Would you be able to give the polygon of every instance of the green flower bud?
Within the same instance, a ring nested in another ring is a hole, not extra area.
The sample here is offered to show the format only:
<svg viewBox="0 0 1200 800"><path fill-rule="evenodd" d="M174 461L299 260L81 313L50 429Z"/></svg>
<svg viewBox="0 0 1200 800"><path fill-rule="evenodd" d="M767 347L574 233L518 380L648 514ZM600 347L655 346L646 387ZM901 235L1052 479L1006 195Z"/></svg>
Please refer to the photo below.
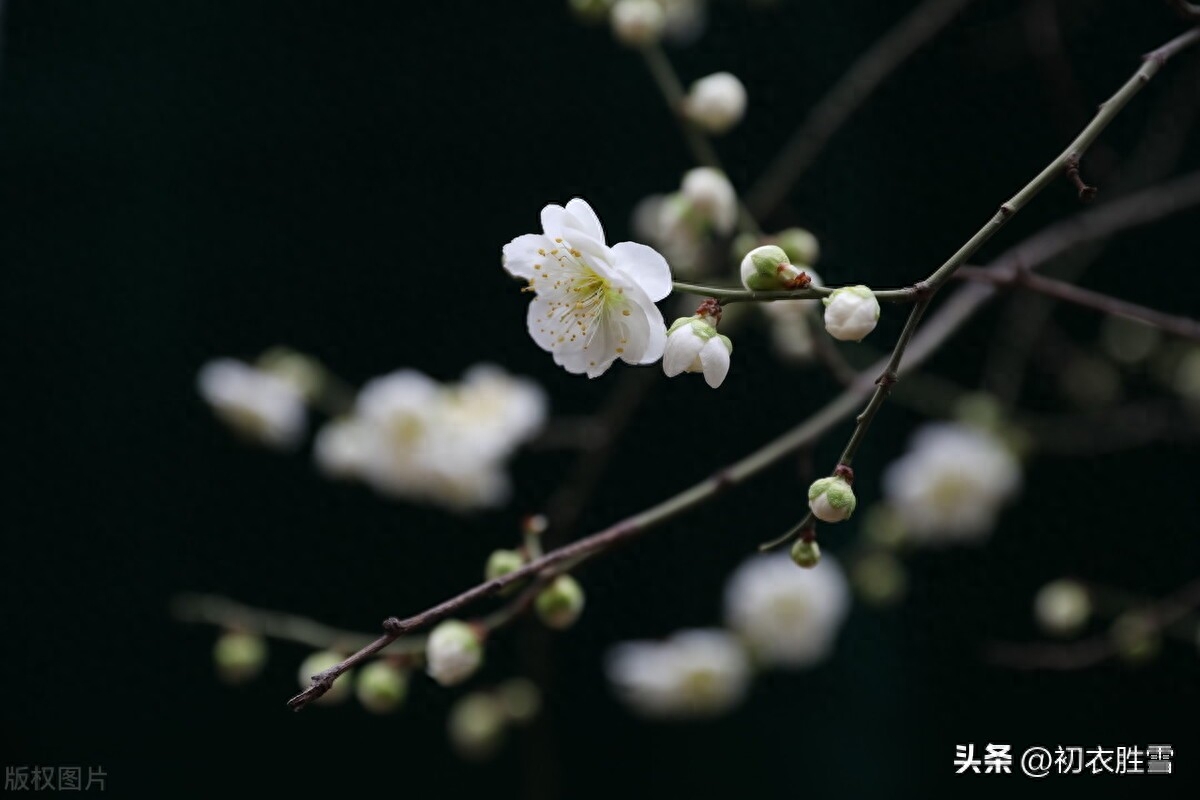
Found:
<svg viewBox="0 0 1200 800"><path fill-rule="evenodd" d="M478 692L464 696L452 709L448 719L448 730L451 744L461 757L472 760L481 761L494 755L502 743L505 730L505 715L501 704L489 694Z"/></svg>
<svg viewBox="0 0 1200 800"><path fill-rule="evenodd" d="M519 724L527 722L534 718L541 708L541 692L532 681L524 678L515 678L507 681L499 686L495 695L507 718L511 721Z"/></svg>
<svg viewBox="0 0 1200 800"><path fill-rule="evenodd" d="M515 550L498 549L490 554L485 570L485 579L491 580L516 571L526 564L522 554Z"/></svg>
<svg viewBox="0 0 1200 800"><path fill-rule="evenodd" d="M815 236L807 230L797 227L784 230L775 236L775 241L786 253L792 264L811 266L817 262L819 255L819 243Z"/></svg>
<svg viewBox="0 0 1200 800"><path fill-rule="evenodd" d="M266 662L267 652L266 642L262 637L256 634L240 632L227 632L220 636L215 644L213 654L219 677L224 681L231 684L240 684L248 681L260 674Z"/></svg>
<svg viewBox="0 0 1200 800"><path fill-rule="evenodd" d="M407 693L407 675L393 664L385 660L379 660L371 663L360 671L356 685L356 696L367 710L379 714L389 713L400 707Z"/></svg>
<svg viewBox="0 0 1200 800"><path fill-rule="evenodd" d="M557 578L537 596L535 603L536 610L543 623L554 629L563 630L572 626L582 613L585 601L584 592L576 580L566 574Z"/></svg>
<svg viewBox="0 0 1200 800"><path fill-rule="evenodd" d="M887 606L893 604L902 598L906 590L907 578L903 565L896 557L885 551L876 551L859 558L852 567L851 578L853 585L864 602L876 606Z"/></svg>
<svg viewBox="0 0 1200 800"><path fill-rule="evenodd" d="M1152 659L1158 654L1161 644L1159 632L1151 620L1143 612L1129 611L1115 619L1110 630L1110 634L1119 656L1126 661L1133 663L1142 663Z"/></svg>
<svg viewBox="0 0 1200 800"><path fill-rule="evenodd" d="M815 540L811 541L801 538L796 541L791 550L791 559L799 566L807 569L815 567L819 563L821 554L819 546Z"/></svg>
<svg viewBox="0 0 1200 800"><path fill-rule="evenodd" d="M840 477L834 476L816 480L809 488L808 496L810 509L817 518L825 522L838 522L850 517L856 506L856 499L850 484Z"/></svg>
<svg viewBox="0 0 1200 800"><path fill-rule="evenodd" d="M774 291L792 288L800 288L799 283L804 272L790 263L788 256L783 249L775 245L763 245L752 250L743 257L740 269L743 286L754 291Z"/></svg>
<svg viewBox="0 0 1200 800"><path fill-rule="evenodd" d="M302 662L298 674L299 682L302 688L308 688L311 684L311 678L315 675L338 664L343 660L343 656L337 652L325 650L313 653ZM348 670L336 679L329 690L317 699L316 703L327 705L333 705L342 702L348 697L352 687L352 670Z"/></svg>

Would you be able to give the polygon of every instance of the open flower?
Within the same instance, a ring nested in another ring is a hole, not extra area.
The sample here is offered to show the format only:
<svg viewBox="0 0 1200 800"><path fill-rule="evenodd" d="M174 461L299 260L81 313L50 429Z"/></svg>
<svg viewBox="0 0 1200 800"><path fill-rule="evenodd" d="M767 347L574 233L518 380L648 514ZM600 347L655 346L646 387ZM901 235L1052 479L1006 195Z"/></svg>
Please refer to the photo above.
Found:
<svg viewBox="0 0 1200 800"><path fill-rule="evenodd" d="M603 229L591 206L576 197L564 207L549 204L541 212L543 233L519 236L503 248L503 265L512 275L526 279L536 295L529 308L527 324L534 341L568 371L595 377L605 372L617 358L632 364L649 364L661 358L666 340L665 323L655 304L671 292L671 273L665 258L650 247L628 241L607 247Z"/></svg>
<svg viewBox="0 0 1200 800"><path fill-rule="evenodd" d="M306 429L307 417L303 394L300 388L284 378L237 360L223 358L206 363L197 377L198 390L220 418L240 433L265 445L280 448L291 448L298 444Z"/></svg>
<svg viewBox="0 0 1200 800"><path fill-rule="evenodd" d="M903 523L906 537L916 542L929 544L982 539L990 532L1003 505L1018 490L1021 480L1020 464L999 439L983 431L958 423L932 423L922 427L913 437L910 450L885 470L882 479L884 496Z"/></svg>
<svg viewBox="0 0 1200 800"><path fill-rule="evenodd" d="M641 641L621 643L609 653L605 670L618 695L637 712L647 717L680 718L717 716L736 706L744 696L751 676L750 665L744 650L735 638L720 630L689 630L679 632L663 642Z"/></svg>
<svg viewBox="0 0 1200 800"><path fill-rule="evenodd" d="M762 664L784 667L803 667L817 662L829 654L837 634L848 613L850 602L849 590L844 573L832 557L827 557L811 569L798 569L788 554L757 554L746 560L730 577L725 590L725 618L728 625L741 636Z"/></svg>

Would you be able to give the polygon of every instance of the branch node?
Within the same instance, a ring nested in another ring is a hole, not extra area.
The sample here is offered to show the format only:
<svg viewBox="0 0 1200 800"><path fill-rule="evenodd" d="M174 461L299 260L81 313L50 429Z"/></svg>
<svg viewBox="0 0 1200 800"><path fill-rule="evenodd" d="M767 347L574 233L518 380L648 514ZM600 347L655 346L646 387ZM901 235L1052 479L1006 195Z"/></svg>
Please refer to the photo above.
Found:
<svg viewBox="0 0 1200 800"><path fill-rule="evenodd" d="M1016 213L1016 211L1010 203L1006 202L999 207L999 214L1001 218L1006 219Z"/></svg>
<svg viewBox="0 0 1200 800"><path fill-rule="evenodd" d="M893 369L887 369L876 379L875 384L885 388L889 388L898 382L898 375Z"/></svg>
<svg viewBox="0 0 1200 800"><path fill-rule="evenodd" d="M918 301L924 301L929 299L932 295L934 290L927 280L923 280L918 282L911 287L910 291L914 299Z"/></svg>
<svg viewBox="0 0 1200 800"><path fill-rule="evenodd" d="M854 472L850 465L843 463L839 463L834 470L834 475L844 480L848 483L853 484L854 480Z"/></svg>
<svg viewBox="0 0 1200 800"><path fill-rule="evenodd" d="M1080 174L1080 157L1079 153L1073 153L1066 159L1064 167L1067 178L1077 190L1079 199L1082 203L1089 203L1095 198L1097 191L1096 187L1086 184Z"/></svg>
<svg viewBox="0 0 1200 800"><path fill-rule="evenodd" d="M398 636L404 633L406 628L402 620L394 616L390 616L382 622L382 627L384 631L390 634Z"/></svg>

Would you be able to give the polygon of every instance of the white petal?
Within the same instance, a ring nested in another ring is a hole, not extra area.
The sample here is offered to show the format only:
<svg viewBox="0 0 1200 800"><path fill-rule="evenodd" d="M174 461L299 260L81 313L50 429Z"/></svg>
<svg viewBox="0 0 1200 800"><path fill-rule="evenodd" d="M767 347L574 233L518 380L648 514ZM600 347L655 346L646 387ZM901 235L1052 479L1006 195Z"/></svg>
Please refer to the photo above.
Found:
<svg viewBox="0 0 1200 800"><path fill-rule="evenodd" d="M565 210L571 219L567 222L573 227L581 231L586 235L602 244L605 242L605 234L597 215L588 203L580 198L574 198L567 203Z"/></svg>
<svg viewBox="0 0 1200 800"><path fill-rule="evenodd" d="M713 388L718 388L724 380L729 370L730 364L730 353L719 337L712 337L704 346L699 353L705 379L709 386Z"/></svg>
<svg viewBox="0 0 1200 800"><path fill-rule="evenodd" d="M628 308L632 313L625 318L629 339L623 359L628 363L645 364L652 363L662 358L666 343L666 327L661 312L637 286L626 287L625 296L632 302ZM634 344L636 338L638 344Z"/></svg>
<svg viewBox="0 0 1200 800"><path fill-rule="evenodd" d="M672 287L672 280L670 268L663 256L653 249L645 245L632 242L621 242L610 247L615 268L633 280L645 293L651 301L658 301L670 294Z"/></svg>
<svg viewBox="0 0 1200 800"><path fill-rule="evenodd" d="M583 337L578 335L573 326L574 317L569 315L563 318L562 314L563 306L554 295L537 294L531 302L527 314L527 324L530 335L542 350L558 353L583 349Z"/></svg>
<svg viewBox="0 0 1200 800"><path fill-rule="evenodd" d="M516 238L503 247L503 254L502 263L505 269L516 277L528 279L534 278L538 271L534 269L534 264L542 264L547 258L539 253L539 249L545 251L552 247L547 237L537 234L526 234Z"/></svg>
<svg viewBox="0 0 1200 800"><path fill-rule="evenodd" d="M552 239L564 237L567 224L566 210L557 204L549 204L543 208L540 214L540 219L545 236Z"/></svg>
<svg viewBox="0 0 1200 800"><path fill-rule="evenodd" d="M669 377L673 377L682 373L688 369L699 355L705 344L704 340L693 332L689 325L684 325L669 337L663 357L663 363L664 373Z"/></svg>

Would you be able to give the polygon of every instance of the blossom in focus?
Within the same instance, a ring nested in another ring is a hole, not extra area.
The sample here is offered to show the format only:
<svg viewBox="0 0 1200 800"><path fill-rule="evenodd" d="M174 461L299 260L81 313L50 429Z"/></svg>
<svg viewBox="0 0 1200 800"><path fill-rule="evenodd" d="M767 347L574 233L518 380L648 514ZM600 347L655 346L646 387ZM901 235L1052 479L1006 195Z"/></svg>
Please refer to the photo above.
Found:
<svg viewBox="0 0 1200 800"><path fill-rule="evenodd" d="M564 207L548 204L541 213L543 233L519 236L503 248L503 266L514 276L525 279L535 294L528 311L527 326L534 341L568 371L596 377L605 372L617 358L631 364L649 364L661 358L666 337L664 320L654 303L671 293L671 271L664 257L650 247L627 241L607 247L604 232L591 206L576 197Z"/></svg>
<svg viewBox="0 0 1200 800"><path fill-rule="evenodd" d="M745 695L751 676L751 667L745 651L736 638L721 630L688 630L679 632L664 641L636 641L619 644L609 652L606 662L606 673L618 696L637 713L654 718L688 718L717 716L735 707Z"/></svg>
<svg viewBox="0 0 1200 800"><path fill-rule="evenodd" d="M303 436L307 425L307 415L302 388L279 376L238 360L223 358L206 363L198 373L197 386L200 394L221 419L241 434L268 446L284 449L295 447Z"/></svg>
<svg viewBox="0 0 1200 800"><path fill-rule="evenodd" d="M819 479L813 482L808 491L809 507L815 517L825 522L833 523L848 519L853 513L856 507L857 501L850 484L840 476L832 476Z"/></svg>
<svg viewBox="0 0 1200 800"><path fill-rule="evenodd" d="M706 382L711 388L719 388L729 371L732 344L729 338L718 333L716 327L717 316L701 313L694 316L677 319L668 331L668 338L663 360L664 373L671 378L683 372L702 372Z"/></svg>
<svg viewBox="0 0 1200 800"><path fill-rule="evenodd" d="M684 100L683 109L686 116L695 123L709 132L718 134L726 132L737 124L743 118L747 103L747 94L744 86L737 77L727 72L719 72L700 79L693 83Z"/></svg>
<svg viewBox="0 0 1200 800"><path fill-rule="evenodd" d="M741 564L728 580L725 590L725 620L730 629L739 634L757 659L766 666L801 667L815 663L829 654L849 610L850 595L846 578L837 561L827 555L811 569L798 569L790 556L785 553L754 555Z"/></svg>
<svg viewBox="0 0 1200 800"><path fill-rule="evenodd" d="M778 245L762 245L751 250L743 257L740 267L740 275L744 287L753 291L773 291L805 288L811 283L811 279L803 269L791 264L787 253Z"/></svg>
<svg viewBox="0 0 1200 800"><path fill-rule="evenodd" d="M467 371L460 383L443 385L416 370L401 370L369 381L359 394L352 414L327 424L317 436L314 452L319 465L330 476L360 479L380 492L398 498L435 503L457 511L496 506L506 500L510 489L505 465L512 452L539 432L548 414L545 394L534 382L513 377L495 365L478 365Z"/></svg>
<svg viewBox="0 0 1200 800"><path fill-rule="evenodd" d="M860 341L874 329L880 316L880 304L869 287L862 285L840 287L823 299L825 310L824 320L826 329L834 338L844 341Z"/></svg>
<svg viewBox="0 0 1200 800"><path fill-rule="evenodd" d="M983 431L957 423L931 423L920 428L913 437L909 451L885 470L882 477L883 493L889 505L904 525L906 538L917 542L932 543L978 539L987 535L994 525L1001 506L1015 494L1021 482L1020 464L999 439Z"/></svg>

